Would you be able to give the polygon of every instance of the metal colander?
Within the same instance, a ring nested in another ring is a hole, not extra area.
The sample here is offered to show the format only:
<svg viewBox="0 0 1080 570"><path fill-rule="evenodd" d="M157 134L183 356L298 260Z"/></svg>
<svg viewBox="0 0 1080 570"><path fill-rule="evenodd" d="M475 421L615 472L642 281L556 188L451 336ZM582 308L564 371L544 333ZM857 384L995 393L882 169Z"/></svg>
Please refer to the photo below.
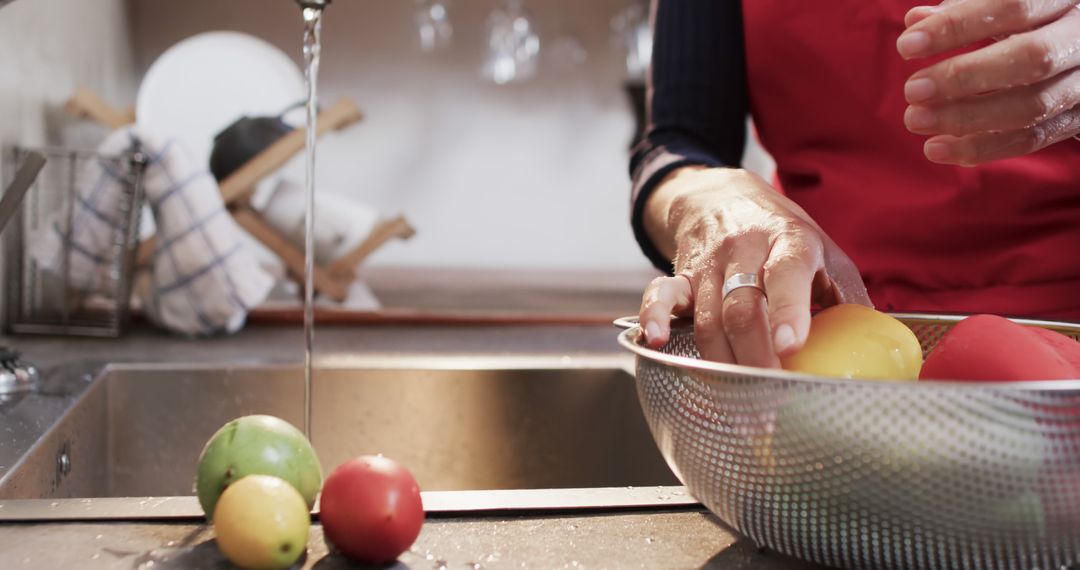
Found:
<svg viewBox="0 0 1080 570"><path fill-rule="evenodd" d="M817 563L846 568L1057 569L1080 562L1080 380L1015 383L915 383L830 379L699 360L691 324L674 322L670 342L658 351L643 347L641 329L634 325L619 336L619 343L636 354L637 387L643 411L664 458L689 490L723 521L759 545ZM928 352L948 329L962 318L904 314L896 316L912 329ZM1056 330L1080 341L1080 325L1039 321L1017 321Z"/></svg>

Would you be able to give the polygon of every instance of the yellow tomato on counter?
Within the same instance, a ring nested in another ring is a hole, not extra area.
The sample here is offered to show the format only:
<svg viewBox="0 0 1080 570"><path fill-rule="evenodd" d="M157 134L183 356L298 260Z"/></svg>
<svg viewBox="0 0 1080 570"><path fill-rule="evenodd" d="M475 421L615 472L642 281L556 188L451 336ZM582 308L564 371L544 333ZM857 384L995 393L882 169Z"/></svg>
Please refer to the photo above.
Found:
<svg viewBox="0 0 1080 570"><path fill-rule="evenodd" d="M908 327L894 317L865 306L856 304L841 304L826 309L813 316L806 344L798 351L781 359L782 368L791 371L821 376L875 380L917 380L922 363L922 351L918 339Z"/></svg>
<svg viewBox="0 0 1080 570"><path fill-rule="evenodd" d="M228 486L217 501L213 519L218 548L235 565L246 570L282 570L290 567L306 552L310 523L310 513L304 498L290 483L277 477L265 475L249 475Z"/></svg>

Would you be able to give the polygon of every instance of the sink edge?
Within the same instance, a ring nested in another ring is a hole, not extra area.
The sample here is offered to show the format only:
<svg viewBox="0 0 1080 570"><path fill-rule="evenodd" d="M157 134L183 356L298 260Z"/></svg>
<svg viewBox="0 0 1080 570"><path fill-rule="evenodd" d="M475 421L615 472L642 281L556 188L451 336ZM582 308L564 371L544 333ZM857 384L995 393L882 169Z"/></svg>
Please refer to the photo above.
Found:
<svg viewBox="0 0 1080 570"><path fill-rule="evenodd" d="M556 489L435 491L421 492L425 510L429 517L467 516L474 517L513 514L545 514L569 512L642 511L703 510L703 506L682 486ZM57 522L203 520L203 512L195 496L151 497L76 499L29 499L0 501L0 523L35 522ZM320 507L316 504L312 515L318 516Z"/></svg>

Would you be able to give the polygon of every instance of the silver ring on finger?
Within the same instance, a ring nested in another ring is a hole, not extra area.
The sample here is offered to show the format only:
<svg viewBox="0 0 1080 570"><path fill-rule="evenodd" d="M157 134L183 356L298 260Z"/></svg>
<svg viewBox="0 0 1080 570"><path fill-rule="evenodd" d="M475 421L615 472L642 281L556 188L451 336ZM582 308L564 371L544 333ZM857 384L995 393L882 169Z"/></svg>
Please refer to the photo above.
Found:
<svg viewBox="0 0 1080 570"><path fill-rule="evenodd" d="M729 295L736 290L741 288L750 287L759 290L762 294L767 296L765 291L761 284L761 279L757 274L745 273L736 273L727 278L724 283L722 289L722 300L726 300Z"/></svg>

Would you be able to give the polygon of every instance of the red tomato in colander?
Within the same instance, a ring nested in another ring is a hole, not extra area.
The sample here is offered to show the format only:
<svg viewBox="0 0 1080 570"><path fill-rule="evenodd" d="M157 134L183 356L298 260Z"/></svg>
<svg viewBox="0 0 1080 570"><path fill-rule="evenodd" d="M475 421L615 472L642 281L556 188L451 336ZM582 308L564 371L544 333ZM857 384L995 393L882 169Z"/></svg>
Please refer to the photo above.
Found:
<svg viewBox="0 0 1080 570"><path fill-rule="evenodd" d="M1002 381L1080 379L1080 342L1062 334L1043 328L1022 325L1005 318L992 315L973 315L956 324L941 340L924 361L919 380Z"/></svg>

